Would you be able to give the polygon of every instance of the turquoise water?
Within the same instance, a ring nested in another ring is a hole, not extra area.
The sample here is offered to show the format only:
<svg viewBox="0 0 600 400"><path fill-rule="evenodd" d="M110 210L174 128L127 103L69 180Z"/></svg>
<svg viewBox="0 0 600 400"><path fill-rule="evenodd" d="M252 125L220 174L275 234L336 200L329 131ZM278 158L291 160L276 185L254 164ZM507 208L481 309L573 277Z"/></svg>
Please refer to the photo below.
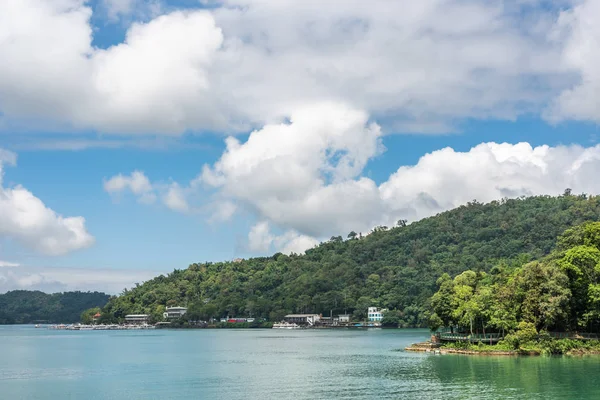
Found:
<svg viewBox="0 0 600 400"><path fill-rule="evenodd" d="M519 358L421 354L398 351L411 343L424 340L428 337L426 330L312 331L249 330L141 331L51 331L22 326L0 327L0 399L222 399L363 399L367 398L428 399L600 399L600 357L541 357Z"/></svg>

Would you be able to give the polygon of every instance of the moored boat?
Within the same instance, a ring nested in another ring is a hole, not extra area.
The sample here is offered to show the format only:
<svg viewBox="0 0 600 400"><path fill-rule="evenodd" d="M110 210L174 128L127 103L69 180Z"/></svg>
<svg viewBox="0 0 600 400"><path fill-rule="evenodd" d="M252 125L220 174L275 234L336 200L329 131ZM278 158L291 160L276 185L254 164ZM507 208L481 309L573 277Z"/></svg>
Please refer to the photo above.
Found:
<svg viewBox="0 0 600 400"><path fill-rule="evenodd" d="M275 329L299 329L302 327L301 326L295 323L281 322L279 323L274 323L272 328Z"/></svg>

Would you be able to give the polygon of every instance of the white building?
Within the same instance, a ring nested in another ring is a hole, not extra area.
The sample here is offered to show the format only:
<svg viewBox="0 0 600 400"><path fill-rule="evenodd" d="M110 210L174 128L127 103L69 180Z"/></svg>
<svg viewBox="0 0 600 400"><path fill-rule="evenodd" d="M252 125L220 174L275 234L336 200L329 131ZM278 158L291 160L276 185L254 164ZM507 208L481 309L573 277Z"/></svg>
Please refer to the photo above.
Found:
<svg viewBox="0 0 600 400"><path fill-rule="evenodd" d="M373 322L381 322L383 318L383 314L388 310L384 309L379 309L376 307L369 307L368 310L368 321Z"/></svg>
<svg viewBox="0 0 600 400"><path fill-rule="evenodd" d="M338 316L338 321L341 322L345 323L350 322L350 315L348 314L342 314Z"/></svg>
<svg viewBox="0 0 600 400"><path fill-rule="evenodd" d="M289 314L284 317L284 321L290 323L294 323L302 325L307 325L311 326L321 319L321 316L316 314Z"/></svg>
<svg viewBox="0 0 600 400"><path fill-rule="evenodd" d="M145 314L130 314L125 316L125 322L129 324L143 324L147 323L149 319L149 315Z"/></svg>
<svg viewBox="0 0 600 400"><path fill-rule="evenodd" d="M187 312L187 308L185 307L166 307L166 311L163 314L163 318L166 320L178 319L182 317Z"/></svg>

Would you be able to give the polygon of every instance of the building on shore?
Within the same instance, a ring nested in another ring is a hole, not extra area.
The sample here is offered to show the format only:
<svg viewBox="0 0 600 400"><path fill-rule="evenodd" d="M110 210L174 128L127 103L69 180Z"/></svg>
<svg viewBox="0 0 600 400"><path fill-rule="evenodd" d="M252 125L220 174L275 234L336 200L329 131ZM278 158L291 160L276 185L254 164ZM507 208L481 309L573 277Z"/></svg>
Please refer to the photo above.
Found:
<svg viewBox="0 0 600 400"><path fill-rule="evenodd" d="M284 321L290 323L295 323L301 325L305 325L312 326L316 324L321 318L321 316L317 314L289 314L284 317Z"/></svg>
<svg viewBox="0 0 600 400"><path fill-rule="evenodd" d="M230 317L226 319L227 324L228 323L251 323L255 321L255 318L236 317Z"/></svg>
<svg viewBox="0 0 600 400"><path fill-rule="evenodd" d="M147 314L130 314L125 316L125 322L128 324L147 324L149 320L149 315Z"/></svg>
<svg viewBox="0 0 600 400"><path fill-rule="evenodd" d="M92 322L96 323L99 319L100 319L101 315L100 313L96 313L92 318Z"/></svg>
<svg viewBox="0 0 600 400"><path fill-rule="evenodd" d="M350 315L348 314L340 314L338 317L338 321L341 323L349 323L350 321Z"/></svg>
<svg viewBox="0 0 600 400"><path fill-rule="evenodd" d="M222 318L220 319L220 323L253 323L256 319L252 317L232 317L226 316L228 317Z"/></svg>
<svg viewBox="0 0 600 400"><path fill-rule="evenodd" d="M187 307L166 307L166 309L164 313L163 314L163 318L166 320L173 320L178 319L185 315L187 311Z"/></svg>
<svg viewBox="0 0 600 400"><path fill-rule="evenodd" d="M376 307L369 307L368 310L368 321L371 322L381 322L383 318L384 312L385 314L386 309L380 309Z"/></svg>

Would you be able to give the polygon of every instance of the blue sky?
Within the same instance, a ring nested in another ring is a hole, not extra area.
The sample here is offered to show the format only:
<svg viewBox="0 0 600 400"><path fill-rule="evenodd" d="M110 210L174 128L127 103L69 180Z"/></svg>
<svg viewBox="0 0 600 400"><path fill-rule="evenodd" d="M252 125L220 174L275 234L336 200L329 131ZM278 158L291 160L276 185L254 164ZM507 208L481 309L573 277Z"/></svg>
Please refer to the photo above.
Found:
<svg viewBox="0 0 600 400"><path fill-rule="evenodd" d="M0 291L18 288L38 288L43 290L94 289L116 292L133 283L199 261L215 261L269 254L276 251L300 252L333 235L361 232L405 218L414 221L475 199L486 201L506 196L561 193L567 186L589 194L600 190L593 171L599 166L600 74L596 70L600 32L588 19L600 15L598 3L591 1L563 1L560 7L549 7L547 2L473 1L374 4L372 8L351 1L342 9L333 1L303 3L268 0L230 0L202 5L197 1L153 2L130 0L99 0L89 3L78 0L33 0L0 7L8 40L0 34L0 58L10 61L0 67L0 165L3 175L0 208Z"/></svg>

